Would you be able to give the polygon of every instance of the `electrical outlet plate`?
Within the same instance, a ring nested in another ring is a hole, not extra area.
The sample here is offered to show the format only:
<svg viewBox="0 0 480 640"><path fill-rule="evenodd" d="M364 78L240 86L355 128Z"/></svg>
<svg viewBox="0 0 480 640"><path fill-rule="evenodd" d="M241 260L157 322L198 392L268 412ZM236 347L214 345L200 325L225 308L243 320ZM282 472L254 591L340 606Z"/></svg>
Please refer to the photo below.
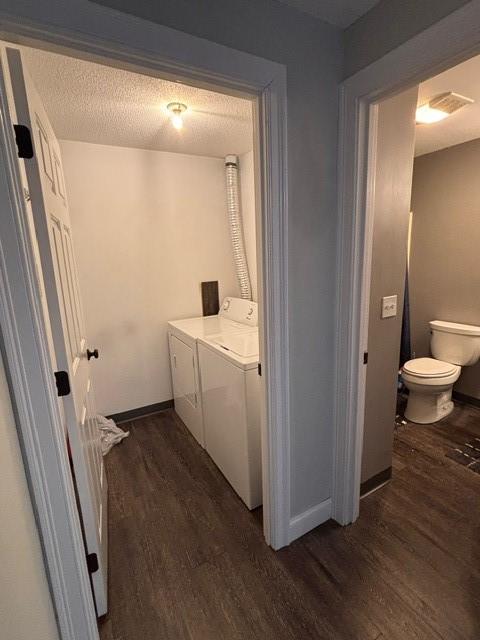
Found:
<svg viewBox="0 0 480 640"><path fill-rule="evenodd" d="M382 313L381 317L386 318L393 317L397 315L397 305L398 295L393 295L391 296L387 296L382 298Z"/></svg>

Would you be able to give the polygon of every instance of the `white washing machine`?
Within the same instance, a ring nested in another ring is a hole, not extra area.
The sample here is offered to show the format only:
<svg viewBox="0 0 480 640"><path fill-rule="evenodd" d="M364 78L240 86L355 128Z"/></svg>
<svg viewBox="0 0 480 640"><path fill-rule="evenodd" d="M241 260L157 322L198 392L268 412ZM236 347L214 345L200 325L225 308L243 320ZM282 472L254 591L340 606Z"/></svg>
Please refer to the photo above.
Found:
<svg viewBox="0 0 480 640"><path fill-rule="evenodd" d="M205 434L206 450L248 508L252 509L262 505L262 481L260 411L260 379L258 374L259 346L258 328L242 333L230 332L208 337L198 338L198 352L202 385L202 400Z"/></svg>
<svg viewBox="0 0 480 640"><path fill-rule="evenodd" d="M168 322L168 334L172 380L175 410L192 434L201 445L205 448L205 439L197 344L198 339L214 335L232 332L242 333L258 326L258 305L253 302L227 296L223 301L219 314L215 316L200 317L173 321Z"/></svg>

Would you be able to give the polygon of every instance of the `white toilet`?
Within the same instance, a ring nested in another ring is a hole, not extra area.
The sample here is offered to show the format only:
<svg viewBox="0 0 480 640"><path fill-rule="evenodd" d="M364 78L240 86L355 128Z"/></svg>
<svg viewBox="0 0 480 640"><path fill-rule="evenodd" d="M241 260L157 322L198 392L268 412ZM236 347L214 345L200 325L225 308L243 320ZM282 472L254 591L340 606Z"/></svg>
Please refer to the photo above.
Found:
<svg viewBox="0 0 480 640"><path fill-rule="evenodd" d="M429 323L431 332L431 351L434 358L420 358L407 361L402 370L402 379L409 391L408 403L405 413L406 419L414 423L427 424L434 423L450 414L454 406L451 399L453 385L459 378L462 366L469 366L475 364L480 359L480 326L475 326L434 320Z"/></svg>

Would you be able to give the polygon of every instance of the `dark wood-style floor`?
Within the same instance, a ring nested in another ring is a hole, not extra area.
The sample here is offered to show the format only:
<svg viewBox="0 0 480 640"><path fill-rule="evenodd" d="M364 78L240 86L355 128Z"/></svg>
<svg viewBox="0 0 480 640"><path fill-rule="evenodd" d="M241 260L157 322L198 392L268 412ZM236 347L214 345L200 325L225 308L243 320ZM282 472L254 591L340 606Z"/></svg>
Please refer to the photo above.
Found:
<svg viewBox="0 0 480 640"><path fill-rule="evenodd" d="M360 519L346 529L329 522L277 553L263 543L260 513L249 513L210 460L171 411L125 424L132 434L106 457L110 490L110 612L101 627L101 640L291 640L315 639L356 640L478 640L480 636L480 476L444 456L449 445L466 434L480 435L480 410L459 405L448 419L435 426L408 425L399 429L395 438L394 477L388 485L362 500Z"/></svg>

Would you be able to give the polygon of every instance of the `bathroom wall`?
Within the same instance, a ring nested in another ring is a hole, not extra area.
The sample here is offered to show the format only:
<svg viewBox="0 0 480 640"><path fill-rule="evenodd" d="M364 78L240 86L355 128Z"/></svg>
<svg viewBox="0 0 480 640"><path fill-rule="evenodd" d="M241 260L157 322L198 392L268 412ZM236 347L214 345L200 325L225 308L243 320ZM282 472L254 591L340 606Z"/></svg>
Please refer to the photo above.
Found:
<svg viewBox="0 0 480 640"><path fill-rule="evenodd" d="M416 357L429 355L429 320L435 319L480 325L480 271L479 267L480 243L480 138L433 153L417 157L414 164L412 199L413 222L410 267L410 293L412 344ZM454 391L480 399L480 364L464 369Z"/></svg>
<svg viewBox="0 0 480 640"><path fill-rule="evenodd" d="M368 358L366 385L364 435L361 482L366 482L392 466L393 431L396 407L397 383L407 251L408 226L412 179L417 91L416 87L379 104L377 147L377 164L375 184L372 258L369 320L368 333ZM381 308L382 296L398 295L398 308L396 317L381 319Z"/></svg>
<svg viewBox="0 0 480 640"><path fill-rule="evenodd" d="M27 484L3 362L0 355L0 466L1 472L0 495L0 632L2 640L56 640L58 635L55 617L44 567L41 547Z"/></svg>
<svg viewBox="0 0 480 640"><path fill-rule="evenodd" d="M206 280L219 280L220 297L239 294L234 268L226 211L224 161L221 159L63 141L61 144L89 343L100 350L100 359L91 362L99 412L108 415L169 400L172 396L166 331L167 320L202 315L200 283ZM242 196L248 205L253 173L248 167L248 158L242 157L240 162L248 168L242 177ZM249 221L253 214L247 206L246 216L250 245L254 239Z"/></svg>

